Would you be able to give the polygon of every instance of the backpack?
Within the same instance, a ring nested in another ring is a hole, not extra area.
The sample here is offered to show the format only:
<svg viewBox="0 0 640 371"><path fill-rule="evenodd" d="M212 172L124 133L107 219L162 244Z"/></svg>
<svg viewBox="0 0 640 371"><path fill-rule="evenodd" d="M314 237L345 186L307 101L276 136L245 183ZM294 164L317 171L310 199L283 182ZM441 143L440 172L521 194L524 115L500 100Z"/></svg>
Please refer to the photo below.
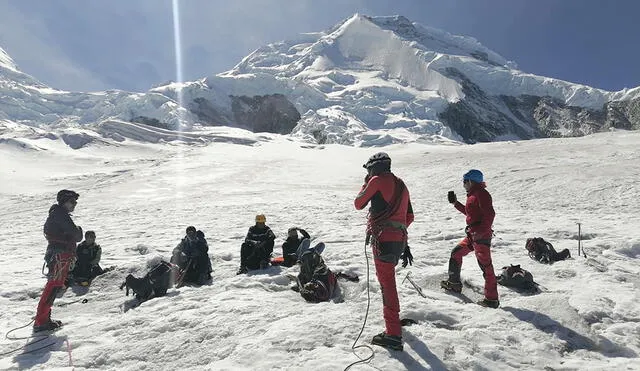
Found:
<svg viewBox="0 0 640 371"><path fill-rule="evenodd" d="M539 237L533 238L528 238L526 242L525 247L530 257L531 258L541 263L548 264L553 263L553 248L552 244Z"/></svg>
<svg viewBox="0 0 640 371"><path fill-rule="evenodd" d="M531 258L541 263L546 264L551 264L557 261L564 260L571 257L569 250L565 249L558 253L555 249L552 244L546 241L542 238L537 237L527 239L525 246Z"/></svg>
<svg viewBox="0 0 640 371"><path fill-rule="evenodd" d="M173 264L163 261L155 266L142 278L137 278L130 274L127 276L125 281L121 287L121 289L126 285L126 295L128 296L130 288L132 290L138 300L144 301L154 297L164 296L171 285L172 268Z"/></svg>
<svg viewBox="0 0 640 371"><path fill-rule="evenodd" d="M538 284L534 281L531 273L521 268L520 265L511 265L502 268L502 274L496 278L498 283L504 286L528 292L535 292L539 291Z"/></svg>

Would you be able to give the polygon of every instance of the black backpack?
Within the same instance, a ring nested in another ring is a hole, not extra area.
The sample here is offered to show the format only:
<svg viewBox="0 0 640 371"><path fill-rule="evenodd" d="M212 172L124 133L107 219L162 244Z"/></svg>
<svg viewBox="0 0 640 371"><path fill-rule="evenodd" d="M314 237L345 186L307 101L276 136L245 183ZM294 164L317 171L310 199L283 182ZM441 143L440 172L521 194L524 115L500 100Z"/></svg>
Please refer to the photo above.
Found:
<svg viewBox="0 0 640 371"><path fill-rule="evenodd" d="M525 247L528 252L529 256L533 259L541 263L546 264L551 264L555 262L560 260L564 260L570 257L570 253L568 249L564 249L559 254L555 249L552 244L539 237L533 238L528 238L526 242Z"/></svg>
<svg viewBox="0 0 640 371"><path fill-rule="evenodd" d="M130 288L132 290L138 300L144 301L154 297L164 296L172 283L172 269L174 266L170 263L162 261L155 266L142 278L137 278L130 274L127 276L125 281L121 287L121 289L126 285L126 295L128 296Z"/></svg>
<svg viewBox="0 0 640 371"><path fill-rule="evenodd" d="M520 265L511 265L502 268L502 274L497 277L497 282L501 285L523 291L530 292L535 292L539 291L538 284L534 281L531 273L521 268Z"/></svg>

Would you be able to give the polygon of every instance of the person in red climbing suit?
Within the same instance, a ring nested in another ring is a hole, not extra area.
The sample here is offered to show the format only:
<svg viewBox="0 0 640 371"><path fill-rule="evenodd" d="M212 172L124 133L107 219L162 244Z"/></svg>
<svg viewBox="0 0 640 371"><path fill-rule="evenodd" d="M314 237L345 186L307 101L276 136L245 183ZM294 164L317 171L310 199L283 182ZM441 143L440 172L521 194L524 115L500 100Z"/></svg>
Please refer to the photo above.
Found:
<svg viewBox="0 0 640 371"><path fill-rule="evenodd" d="M69 270L75 259L76 249L76 243L81 241L83 236L82 228L75 225L71 218L70 213L74 211L79 196L76 192L64 189L57 193L57 203L50 207L49 214L44 225L44 233L48 243L45 259L48 269L48 280L40 298L33 328L34 332L55 330L63 325L61 321L51 320L51 308L58 293L64 289Z"/></svg>
<svg viewBox="0 0 640 371"><path fill-rule="evenodd" d="M407 227L413 222L414 218L409 192L403 181L391 172L391 159L386 153L380 152L371 156L363 167L367 169L367 173L364 184L354 202L355 208L359 210L364 209L370 201L367 229L367 241L371 243L373 252L377 278L381 287L383 298L383 315L386 327L385 331L373 337L372 343L381 346L394 350L403 350L401 322L399 316L400 309L395 278L395 268L400 258L412 262L413 258L407 243Z"/></svg>
<svg viewBox="0 0 640 371"><path fill-rule="evenodd" d="M463 186L467 193L466 205L462 205L457 199L455 192L449 191L448 200L457 210L466 215L466 237L452 250L448 270L448 279L441 282L442 288L449 291L460 293L462 289L460 274L463 257L473 251L481 268L485 282L484 289L484 299L478 302L481 306L493 308L499 307L499 302L496 277L492 263L490 248L493 231L492 226L495 214L492 204L492 197L486 189L482 172L478 170L472 169L463 175Z"/></svg>

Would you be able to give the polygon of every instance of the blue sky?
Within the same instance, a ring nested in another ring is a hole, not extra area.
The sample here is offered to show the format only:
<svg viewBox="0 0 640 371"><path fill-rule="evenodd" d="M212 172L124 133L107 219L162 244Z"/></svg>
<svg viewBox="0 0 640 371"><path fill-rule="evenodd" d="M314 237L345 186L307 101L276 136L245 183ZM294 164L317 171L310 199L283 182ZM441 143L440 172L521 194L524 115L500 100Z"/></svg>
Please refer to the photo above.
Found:
<svg viewBox="0 0 640 371"><path fill-rule="evenodd" d="M473 36L486 46L518 64L523 71L612 90L640 86L640 36L635 19L640 12L640 1L630 0L605 1L587 0L339 0L233 0L180 0L184 79L191 80L227 70L256 48L268 43L293 37L298 33L324 30L357 12L368 15L403 15L411 20L456 34ZM121 0L99 1L75 0L46 1L36 0L2 0L0 4L0 46L8 52L23 71L54 87L69 90L100 90L113 88L139 91L176 78L171 0Z"/></svg>

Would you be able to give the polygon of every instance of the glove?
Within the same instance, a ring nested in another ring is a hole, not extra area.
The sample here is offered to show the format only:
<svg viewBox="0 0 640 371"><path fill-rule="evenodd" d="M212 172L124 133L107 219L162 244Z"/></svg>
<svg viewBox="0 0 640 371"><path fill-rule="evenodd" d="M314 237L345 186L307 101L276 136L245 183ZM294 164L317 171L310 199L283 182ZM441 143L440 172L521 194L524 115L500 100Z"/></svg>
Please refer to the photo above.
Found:
<svg viewBox="0 0 640 371"><path fill-rule="evenodd" d="M457 198L455 192L453 191L449 191L447 196L448 198L448 202L452 204L456 203L457 202Z"/></svg>
<svg viewBox="0 0 640 371"><path fill-rule="evenodd" d="M406 246L403 253L400 257L403 261L402 266L404 268L408 265L412 265L413 261L413 256L411 253L409 245L406 245Z"/></svg>

